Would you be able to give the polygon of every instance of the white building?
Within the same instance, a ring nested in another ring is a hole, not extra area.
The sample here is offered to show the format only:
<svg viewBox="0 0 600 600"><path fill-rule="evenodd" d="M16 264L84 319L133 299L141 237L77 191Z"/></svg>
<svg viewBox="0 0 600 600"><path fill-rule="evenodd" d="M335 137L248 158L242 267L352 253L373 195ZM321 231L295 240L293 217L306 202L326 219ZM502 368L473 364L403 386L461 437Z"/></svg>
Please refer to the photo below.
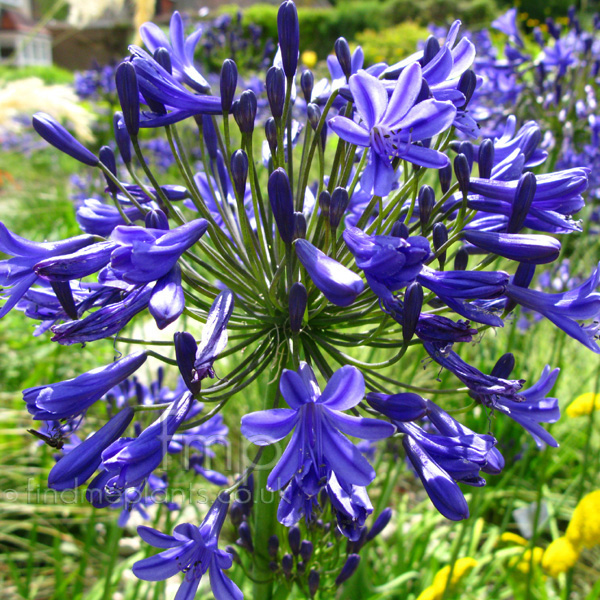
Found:
<svg viewBox="0 0 600 600"><path fill-rule="evenodd" d="M0 0L0 64L9 64L17 67L31 65L52 65L52 44L51 37L48 31L42 27L38 26L32 18L31 0Z"/></svg>

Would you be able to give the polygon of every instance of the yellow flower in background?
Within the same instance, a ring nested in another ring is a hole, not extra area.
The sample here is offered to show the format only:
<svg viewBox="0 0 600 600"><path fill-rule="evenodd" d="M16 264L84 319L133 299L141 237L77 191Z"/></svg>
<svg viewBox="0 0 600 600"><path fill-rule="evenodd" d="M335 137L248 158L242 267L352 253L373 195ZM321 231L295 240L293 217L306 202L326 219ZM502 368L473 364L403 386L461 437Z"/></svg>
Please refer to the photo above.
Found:
<svg viewBox="0 0 600 600"><path fill-rule="evenodd" d="M553 577L557 577L558 575L567 571L575 565L579 557L579 551L571 542L568 538L563 536L553 541L545 550L542 561L542 566L547 573Z"/></svg>
<svg viewBox="0 0 600 600"><path fill-rule="evenodd" d="M307 50L301 53L301 62L309 68L313 68L316 64L318 59L316 52L311 50Z"/></svg>
<svg viewBox="0 0 600 600"><path fill-rule="evenodd" d="M578 549L583 548L590 548L596 545L600 544L600 489L588 494L582 498L575 509L572 517L566 532L566 536L573 546Z"/></svg>
<svg viewBox="0 0 600 600"><path fill-rule="evenodd" d="M511 568L515 568L522 573L525 574L529 573L530 565L533 563L534 568L542 563L544 553L544 549L540 547L535 547L532 549L527 549L522 555L514 557L509 561L509 565Z"/></svg>
<svg viewBox="0 0 600 600"><path fill-rule="evenodd" d="M566 409L566 413L568 417L572 418L580 416L589 415L594 410L600 410L600 394L596 394L591 392L588 392L577 397Z"/></svg>
<svg viewBox="0 0 600 600"><path fill-rule="evenodd" d="M526 539L519 535L511 532L503 532L500 537L500 541L506 543L514 544L522 546L525 546L529 543Z"/></svg>
<svg viewBox="0 0 600 600"><path fill-rule="evenodd" d="M449 564L437 572L432 583L429 587L422 591L416 600L441 600L447 585L449 575L451 569ZM470 557L465 557L457 560L452 571L449 587L456 586L461 579L473 568L478 564L476 560Z"/></svg>

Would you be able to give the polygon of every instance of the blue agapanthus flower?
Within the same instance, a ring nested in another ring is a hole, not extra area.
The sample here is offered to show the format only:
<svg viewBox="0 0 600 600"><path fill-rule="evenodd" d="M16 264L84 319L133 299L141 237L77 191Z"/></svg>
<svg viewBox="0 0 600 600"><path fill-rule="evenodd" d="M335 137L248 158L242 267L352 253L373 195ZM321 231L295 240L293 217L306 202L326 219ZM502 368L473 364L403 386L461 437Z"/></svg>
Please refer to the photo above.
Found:
<svg viewBox="0 0 600 600"><path fill-rule="evenodd" d="M343 434L366 439L382 439L393 434L394 426L377 420L346 415L342 412L355 406L363 399L365 390L363 377L359 370L352 366L345 366L336 371L321 394L312 369L307 363L301 363L299 371L284 370L280 383L280 391L290 408L274 409L256 412L242 417L241 430L244 436L257 445L269 445L280 441L293 431L288 447L268 477L267 486L273 490L281 489L293 478L301 487L312 490L314 496L329 479L329 473L334 472L341 486L350 491L353 485L366 486L375 478L375 471L358 449Z"/></svg>
<svg viewBox="0 0 600 600"><path fill-rule="evenodd" d="M133 572L140 579L147 581L161 581L180 573L184 573L184 579L177 594L177 600L191 600L195 597L198 586L204 574L209 571L211 590L217 600L242 600L243 595L239 588L222 572L232 567L232 555L218 548L218 538L226 517L230 499L228 494L221 493L210 509L200 527L187 523L176 526L172 537L149 527L143 526L138 527L138 533L142 539L151 545L165 550L156 555L136 562L133 566Z"/></svg>
<svg viewBox="0 0 600 600"><path fill-rule="evenodd" d="M422 70L417 62L402 70L390 99L383 82L362 70L350 77L349 84L360 122L356 122L344 116L333 117L327 125L347 142L369 148L369 159L361 179L362 189L373 190L377 196L386 196L392 188L394 177L393 158L400 158L421 166L438 169L448 164L448 156L438 151L415 143L430 138L449 128L456 114L456 108L452 103L429 99L417 102L422 87Z"/></svg>

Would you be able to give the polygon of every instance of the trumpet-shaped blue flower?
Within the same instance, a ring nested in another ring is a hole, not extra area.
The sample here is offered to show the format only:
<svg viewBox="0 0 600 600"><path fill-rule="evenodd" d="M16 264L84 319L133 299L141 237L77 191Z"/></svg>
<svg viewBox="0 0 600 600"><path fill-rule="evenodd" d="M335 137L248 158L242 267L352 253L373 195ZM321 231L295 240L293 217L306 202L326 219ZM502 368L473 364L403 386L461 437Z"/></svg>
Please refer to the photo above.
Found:
<svg viewBox="0 0 600 600"><path fill-rule="evenodd" d="M362 189L373 190L376 195L386 196L392 188L394 177L394 169L391 162L391 158L401 158L418 165L433 168L440 168L448 165L448 158L438 151L413 143L430 138L448 128L454 119L456 108L452 103L428 99L417 103L422 81L421 67L418 63L414 63L402 71L395 85L394 91L389 99L384 84L373 76L362 70L350 78L349 85L360 119L360 124L344 116L333 117L328 124L341 138L353 144L369 148L369 159L361 180Z"/></svg>
<svg viewBox="0 0 600 600"><path fill-rule="evenodd" d="M27 410L33 415L34 419L49 420L59 420L75 416L83 413L113 387L134 373L145 361L148 354L144 351L129 355L107 366L98 368L83 374L73 379L67 380L53 384L28 388L23 391L23 398L27 405Z"/></svg>
<svg viewBox="0 0 600 600"><path fill-rule="evenodd" d="M294 432L287 448L268 477L267 486L273 490L281 489L294 477L300 485L314 485L315 493L327 482L329 474L333 470L341 486L348 490L354 485L366 486L374 479L375 473L372 467L359 451L343 434L350 435L364 439L380 439L393 435L394 427L379 420L345 415L342 411L350 409L360 402L364 395L364 380L362 374L353 366L344 366L333 374L322 395L310 366L302 362L299 372L285 370L280 381L280 390L290 408L259 411L242 417L242 434L257 445L269 445L280 441L290 433Z"/></svg>
<svg viewBox="0 0 600 600"><path fill-rule="evenodd" d="M159 581L167 579L181 572L185 575L177 595L178 600L192 600L195 596L200 581L204 574L209 571L211 590L217 600L242 600L243 595L239 588L222 572L232 566L232 557L229 553L218 549L218 538L226 516L230 500L228 494L221 493L208 512L200 527L187 523L178 525L174 531L174 535L170 536L145 526L138 527L138 533L144 541L165 551L137 562L133 566L133 572L140 579L147 581Z"/></svg>

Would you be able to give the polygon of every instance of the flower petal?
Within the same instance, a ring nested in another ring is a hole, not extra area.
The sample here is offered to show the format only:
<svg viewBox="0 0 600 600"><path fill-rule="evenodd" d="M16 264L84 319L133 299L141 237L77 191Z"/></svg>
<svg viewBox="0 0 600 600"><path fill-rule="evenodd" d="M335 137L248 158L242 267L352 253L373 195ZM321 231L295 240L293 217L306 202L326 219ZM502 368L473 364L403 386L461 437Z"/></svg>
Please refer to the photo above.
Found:
<svg viewBox="0 0 600 600"><path fill-rule="evenodd" d="M335 116L329 120L327 124L340 138L353 144L365 147L370 146L370 134L365 128L346 117L342 116Z"/></svg>
<svg viewBox="0 0 600 600"><path fill-rule="evenodd" d="M332 410L341 411L346 410L355 406L363 399L365 392L365 385L363 375L357 368L350 365L346 365L336 371L328 382L325 389L317 402L326 406Z"/></svg>
<svg viewBox="0 0 600 600"><path fill-rule="evenodd" d="M329 422L344 434L367 440L378 440L386 438L390 436L395 432L395 428L391 423L375 419L351 416L340 412L327 410L325 413Z"/></svg>
<svg viewBox="0 0 600 600"><path fill-rule="evenodd" d="M383 84L377 79L363 70L359 70L356 74L351 76L349 80L349 86L353 96L358 112L365 122L369 130L373 128L381 119L385 112L388 102L388 97L387 92Z"/></svg>
<svg viewBox="0 0 600 600"><path fill-rule="evenodd" d="M272 444L286 437L292 430L298 419L298 414L296 410L290 409L271 409L267 410L254 412L243 416L241 420L241 432L248 440L257 445L263 446Z"/></svg>

